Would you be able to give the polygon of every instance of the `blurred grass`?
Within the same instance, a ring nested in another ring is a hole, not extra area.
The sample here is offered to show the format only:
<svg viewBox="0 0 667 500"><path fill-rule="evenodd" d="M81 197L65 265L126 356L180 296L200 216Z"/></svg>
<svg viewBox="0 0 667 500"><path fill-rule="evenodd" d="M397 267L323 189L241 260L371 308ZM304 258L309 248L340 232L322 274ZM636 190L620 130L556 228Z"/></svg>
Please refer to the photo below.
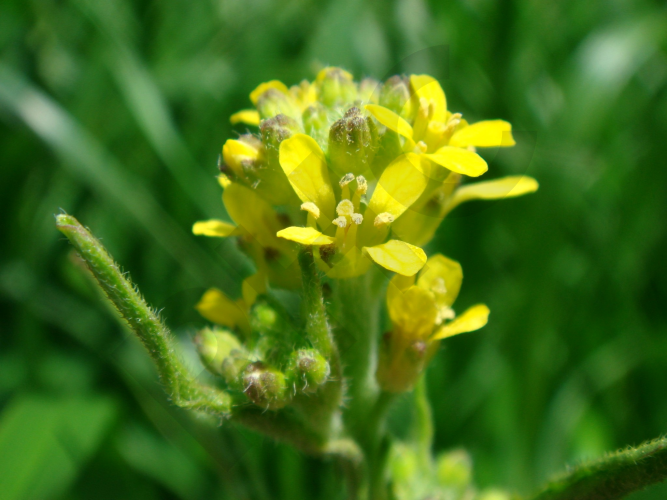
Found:
<svg viewBox="0 0 667 500"><path fill-rule="evenodd" d="M451 108L472 119L505 118L515 125L518 147L491 154L491 177L524 171L540 180L541 191L523 199L462 208L444 223L431 247L461 261L466 274L460 305L484 301L492 308L491 324L479 333L449 340L428 373L437 426L436 449L464 446L474 455L477 482L527 493L569 462L667 433L667 214L665 144L667 133L667 13L663 3L643 0L539 3L522 0L451 2L396 0L390 2L226 0L196 2L5 0L0 7L0 196L5 213L0 219L0 469L1 497L24 498L245 498L252 499L334 497L339 489L334 464L306 458L236 427L218 427L168 405L140 346L128 337L81 273L52 222L61 207L92 228L133 277L150 303L165 308L165 317L187 346L196 327L204 324L191 308L204 288L213 284L235 294L250 267L231 244L193 238L188 230L195 219L225 215L213 177L222 141L242 131L228 125L228 115L247 105L247 93L261 81L277 78L294 84L324 64L343 65L359 76L385 77L400 71L427 72L442 80ZM59 432L81 439L73 456L57 438ZM634 496L641 500L664 499L666 489L657 487ZM83 427L70 419L90 413Z"/></svg>

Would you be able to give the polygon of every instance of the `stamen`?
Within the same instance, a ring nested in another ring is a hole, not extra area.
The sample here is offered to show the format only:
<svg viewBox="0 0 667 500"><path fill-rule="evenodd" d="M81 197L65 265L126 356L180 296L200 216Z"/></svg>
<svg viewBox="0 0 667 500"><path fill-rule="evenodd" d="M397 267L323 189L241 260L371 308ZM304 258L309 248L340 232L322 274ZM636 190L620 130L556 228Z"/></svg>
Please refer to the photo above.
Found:
<svg viewBox="0 0 667 500"><path fill-rule="evenodd" d="M417 154L426 153L428 148L427 144L423 141L419 141L415 146L414 151Z"/></svg>
<svg viewBox="0 0 667 500"><path fill-rule="evenodd" d="M353 213L351 216L352 222L357 225L360 225L363 221L363 215L358 213Z"/></svg>
<svg viewBox="0 0 667 500"><path fill-rule="evenodd" d="M360 193L361 195L366 194L368 188L368 184L367 181L364 176L360 175L356 177L357 185L356 193Z"/></svg>
<svg viewBox="0 0 667 500"><path fill-rule="evenodd" d="M380 214L376 217L374 221L374 226L379 227L390 224L394 221L394 217L391 213L387 212L385 212Z"/></svg>
<svg viewBox="0 0 667 500"><path fill-rule="evenodd" d="M347 218L343 216L342 216L333 220L332 222L340 228L345 228L347 225Z"/></svg>
<svg viewBox="0 0 667 500"><path fill-rule="evenodd" d="M354 206L352 202L348 199L344 199L337 205L336 211L339 216L351 216L354 212Z"/></svg>
<svg viewBox="0 0 667 500"><path fill-rule="evenodd" d="M306 211L316 219L318 219L320 215L320 211L316 204L312 202L306 202L301 205L300 209Z"/></svg>
<svg viewBox="0 0 667 500"><path fill-rule="evenodd" d="M344 176L343 176L339 182L340 187L342 188L354 180L354 174L350 173L349 173Z"/></svg>

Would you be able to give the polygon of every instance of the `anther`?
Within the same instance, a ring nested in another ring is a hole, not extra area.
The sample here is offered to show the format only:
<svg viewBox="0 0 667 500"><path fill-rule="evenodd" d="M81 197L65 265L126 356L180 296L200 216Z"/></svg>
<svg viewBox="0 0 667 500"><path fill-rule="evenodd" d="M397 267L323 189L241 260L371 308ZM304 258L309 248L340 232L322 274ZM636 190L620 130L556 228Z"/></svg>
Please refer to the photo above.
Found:
<svg viewBox="0 0 667 500"><path fill-rule="evenodd" d="M366 194L368 188L368 184L367 181L364 176L360 175L356 177L357 185L356 192L360 194Z"/></svg>
<svg viewBox="0 0 667 500"><path fill-rule="evenodd" d="M347 174L343 176L339 182L340 187L342 188L354 180L354 175L351 173L347 173Z"/></svg>
<svg viewBox="0 0 667 500"><path fill-rule="evenodd" d="M332 222L340 228L345 228L347 225L347 221L346 217L342 216L333 220Z"/></svg>
<svg viewBox="0 0 667 500"><path fill-rule="evenodd" d="M390 224L394 221L394 217L391 213L387 212L384 212L375 217L374 224L377 228L378 227Z"/></svg>
<svg viewBox="0 0 667 500"><path fill-rule="evenodd" d="M300 209L306 211L310 214L316 219L318 219L320 215L320 211L316 204L312 202L306 202L301 205Z"/></svg>
<svg viewBox="0 0 667 500"><path fill-rule="evenodd" d="M348 199L344 199L337 205L336 211L339 216L351 216L354 212L354 206L352 202Z"/></svg>
<svg viewBox="0 0 667 500"><path fill-rule="evenodd" d="M351 216L352 222L357 225L360 225L363 221L363 215L358 213L353 213Z"/></svg>

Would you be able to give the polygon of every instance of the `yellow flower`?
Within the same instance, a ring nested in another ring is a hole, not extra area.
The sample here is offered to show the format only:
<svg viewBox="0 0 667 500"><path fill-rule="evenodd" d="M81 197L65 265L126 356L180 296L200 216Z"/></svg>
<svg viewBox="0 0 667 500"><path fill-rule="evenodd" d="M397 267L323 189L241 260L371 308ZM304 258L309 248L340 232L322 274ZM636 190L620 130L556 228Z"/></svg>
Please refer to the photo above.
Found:
<svg viewBox="0 0 667 500"><path fill-rule="evenodd" d="M501 120L485 121L469 125L462 117L447 110L446 96L439 83L429 76L392 77L383 84L367 79L358 84L347 71L329 66L318 73L315 80L290 87L277 80L262 83L249 94L253 107L232 115L231 122L259 126L259 135L246 134L224 143L221 168L225 181L225 205L236 224L220 221L204 221L194 226L195 233L221 237L240 236L244 248L273 286L299 285L291 276L297 245L312 247L319 267L331 278L347 278L365 273L373 262L404 277L415 275L427 260L421 246L429 241L444 215L464 201L522 194L536 189L536 183L527 177L512 188L513 177L494 185L464 186L455 191L461 175L477 177L489 169L486 163L475 151L476 147L514 146L510 124Z"/></svg>
<svg viewBox="0 0 667 500"><path fill-rule="evenodd" d="M387 307L393 327L391 332L385 335L381 349L377 375L378 380L383 389L393 392L400 392L410 389L434 353L440 340L455 335L480 329L487 323L489 312L488 307L482 304L473 306L457 316L452 308L460 289L463 276L460 264L440 254L436 254L428 259L418 276L406 277L398 275L391 280L387 292Z"/></svg>
<svg viewBox="0 0 667 500"><path fill-rule="evenodd" d="M361 199L367 194L368 182L365 177L347 174L340 179L335 193L329 175L329 171L325 155L315 140L304 134L297 134L280 143L280 163L290 183L302 203L301 209L307 213L307 227L292 226L278 232L278 236L301 244L317 247L318 263L329 276L335 278L351 277L366 272L371 260L391 271L407 276L414 275L424 264L426 257L422 249L396 239L384 242L389 233L389 225L401 216L412 203L419 198L427 182L421 159L412 153L401 155L384 170L367 205L362 212Z"/></svg>

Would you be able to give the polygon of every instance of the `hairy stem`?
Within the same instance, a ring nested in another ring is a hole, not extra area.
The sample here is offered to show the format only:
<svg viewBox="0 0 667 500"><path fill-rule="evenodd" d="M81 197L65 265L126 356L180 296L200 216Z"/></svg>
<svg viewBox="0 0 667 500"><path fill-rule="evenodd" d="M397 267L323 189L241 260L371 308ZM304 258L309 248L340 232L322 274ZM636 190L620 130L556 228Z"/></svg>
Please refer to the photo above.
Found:
<svg viewBox="0 0 667 500"><path fill-rule="evenodd" d="M144 345L155 364L161 380L168 394L174 403L179 406L228 416L231 409L231 398L227 393L201 384L189 373L175 353L173 336L158 316L147 304L133 285L120 270L118 266L100 242L73 217L65 214L56 215L56 226L69 240L85 263L99 285L120 314Z"/></svg>
<svg viewBox="0 0 667 500"><path fill-rule="evenodd" d="M565 475L546 486L543 491L531 498L534 500L613 500L622 498L632 492L643 488L647 486L667 479L667 438L661 438L644 444L636 448L632 448L614 453L600 459L579 465Z"/></svg>

